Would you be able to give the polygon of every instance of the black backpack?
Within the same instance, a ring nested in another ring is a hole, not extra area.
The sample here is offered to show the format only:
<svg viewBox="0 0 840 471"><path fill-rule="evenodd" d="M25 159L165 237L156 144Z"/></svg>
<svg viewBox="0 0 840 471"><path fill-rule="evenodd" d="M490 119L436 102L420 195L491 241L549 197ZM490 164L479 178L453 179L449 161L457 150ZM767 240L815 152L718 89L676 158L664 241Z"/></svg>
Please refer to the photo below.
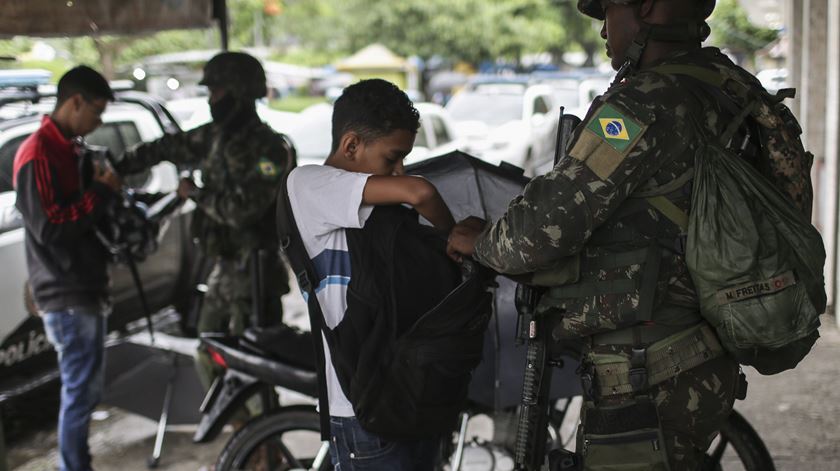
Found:
<svg viewBox="0 0 840 471"><path fill-rule="evenodd" d="M465 405L472 371L481 361L485 331L490 317L492 296L488 290L495 274L475 264L465 264L463 270L446 257L444 240L429 227L419 224L417 212L402 206L377 206L362 229L346 229L353 275L348 286L346 314L334 330L325 327L321 309L314 291L320 278L305 249L292 214L284 178L277 207L278 231L282 249L289 259L301 289L306 293L318 364L322 437L329 437L329 413L325 384L322 333L327 342L340 385L353 406L356 417L365 430L391 440L428 438L453 430L459 413Z"/></svg>

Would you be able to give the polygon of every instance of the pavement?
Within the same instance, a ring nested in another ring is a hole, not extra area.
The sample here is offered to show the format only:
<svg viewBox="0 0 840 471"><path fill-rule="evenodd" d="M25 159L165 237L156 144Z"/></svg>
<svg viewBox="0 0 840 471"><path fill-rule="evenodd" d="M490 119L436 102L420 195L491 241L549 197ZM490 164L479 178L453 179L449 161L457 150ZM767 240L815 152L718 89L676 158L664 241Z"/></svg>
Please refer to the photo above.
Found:
<svg viewBox="0 0 840 471"><path fill-rule="evenodd" d="M794 370L773 376L762 376L748 367L749 392L747 400L739 402L736 406L763 438L779 470L840 471L840 361L840 336L834 319L824 316L820 339L809 356ZM153 448L156 422L112 408L99 408L92 421L90 442L96 471L129 471L146 469L146 461ZM226 431L212 443L197 445L190 442L194 427L181 426L170 429L167 433L159 469L169 471L195 471L214 462L230 433ZM11 442L8 451L10 469L25 471L54 470L57 464L55 423L46 421L41 428L25 437L7 437ZM726 461L725 470L734 469Z"/></svg>

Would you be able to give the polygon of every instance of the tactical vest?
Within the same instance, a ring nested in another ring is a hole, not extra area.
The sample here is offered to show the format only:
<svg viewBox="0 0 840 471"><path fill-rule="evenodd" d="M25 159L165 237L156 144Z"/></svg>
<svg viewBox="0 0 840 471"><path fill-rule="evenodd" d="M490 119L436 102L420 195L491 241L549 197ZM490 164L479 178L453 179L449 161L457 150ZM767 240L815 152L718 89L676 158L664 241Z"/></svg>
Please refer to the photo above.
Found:
<svg viewBox="0 0 840 471"><path fill-rule="evenodd" d="M671 261L685 252L685 230L664 218L662 222L652 227L646 227L635 222L639 213L656 209L674 214L680 211L678 204L686 204L690 197L691 170L678 179L658 187L644 187L626 200L606 223L594 231L581 254L570 258L565 268L566 278L545 291L537 307L537 314L562 316L562 320L552 335L557 339L568 339L584 337L599 333L618 330L639 324L665 326L659 329L655 340L700 322L699 310L694 306L665 305L662 301L665 289L660 282L662 260Z"/></svg>

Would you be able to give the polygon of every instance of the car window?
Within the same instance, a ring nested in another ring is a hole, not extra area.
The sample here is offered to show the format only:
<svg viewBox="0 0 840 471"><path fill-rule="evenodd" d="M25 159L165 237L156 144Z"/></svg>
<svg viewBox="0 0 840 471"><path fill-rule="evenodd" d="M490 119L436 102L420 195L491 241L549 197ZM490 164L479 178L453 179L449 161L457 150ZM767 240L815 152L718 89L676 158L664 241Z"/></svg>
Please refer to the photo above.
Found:
<svg viewBox="0 0 840 471"><path fill-rule="evenodd" d="M577 88L572 89L568 89L554 88L554 96L555 102L564 107L568 110L579 106L579 92Z"/></svg>
<svg viewBox="0 0 840 471"><path fill-rule="evenodd" d="M441 118L437 116L431 116L430 118L435 136L436 146L440 146L449 142L452 140L446 127L446 126Z"/></svg>
<svg viewBox="0 0 840 471"><path fill-rule="evenodd" d="M23 135L11 139L0 148L0 193L8 191L13 191L13 169L14 159L17 149L28 136L29 135Z"/></svg>
<svg viewBox="0 0 840 471"><path fill-rule="evenodd" d="M111 151L112 155L117 156L121 154L128 148L141 141L139 132L135 124L129 121L105 123L85 138L87 143L106 147ZM151 171L147 169L143 172L125 177L124 180L125 184L132 188L140 188L145 185L151 175Z"/></svg>
<svg viewBox="0 0 840 471"><path fill-rule="evenodd" d="M549 112L549 108L543 96L537 96L534 101L534 114L546 114Z"/></svg>

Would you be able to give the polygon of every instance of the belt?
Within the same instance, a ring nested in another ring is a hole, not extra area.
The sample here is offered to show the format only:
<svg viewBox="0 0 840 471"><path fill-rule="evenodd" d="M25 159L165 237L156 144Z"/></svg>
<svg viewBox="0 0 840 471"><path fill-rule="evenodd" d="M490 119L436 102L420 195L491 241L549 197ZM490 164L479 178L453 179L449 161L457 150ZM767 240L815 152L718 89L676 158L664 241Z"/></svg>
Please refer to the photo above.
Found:
<svg viewBox="0 0 840 471"><path fill-rule="evenodd" d="M642 365L634 365L625 355L589 353L586 360L590 364L593 378L591 391L601 397L640 392L708 361L723 355L724 351L715 333L707 323L701 323L658 341L646 348L640 350L643 360Z"/></svg>

